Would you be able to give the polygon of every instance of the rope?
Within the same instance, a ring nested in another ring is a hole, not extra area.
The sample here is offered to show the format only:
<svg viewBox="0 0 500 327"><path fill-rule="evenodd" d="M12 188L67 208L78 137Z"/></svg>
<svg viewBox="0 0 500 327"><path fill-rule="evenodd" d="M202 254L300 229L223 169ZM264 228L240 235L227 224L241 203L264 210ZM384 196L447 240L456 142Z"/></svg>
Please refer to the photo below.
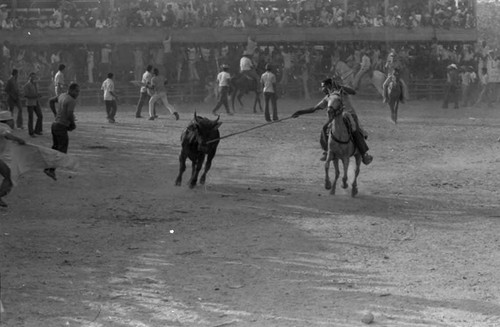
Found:
<svg viewBox="0 0 500 327"><path fill-rule="evenodd" d="M244 133L263 127L276 123L280 122L293 118L292 116L285 118L270 122L256 126L253 127L245 130L229 134L216 139L211 140L206 143L208 144L227 138L236 135Z"/></svg>

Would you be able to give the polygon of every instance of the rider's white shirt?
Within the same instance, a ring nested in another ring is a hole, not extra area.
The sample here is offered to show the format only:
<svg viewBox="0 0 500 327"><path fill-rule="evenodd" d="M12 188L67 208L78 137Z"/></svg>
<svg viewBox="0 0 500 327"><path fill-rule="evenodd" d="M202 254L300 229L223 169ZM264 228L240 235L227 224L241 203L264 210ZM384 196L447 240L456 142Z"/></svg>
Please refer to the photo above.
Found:
<svg viewBox="0 0 500 327"><path fill-rule="evenodd" d="M252 66L253 66L251 59L245 56L240 59L240 71L247 71L252 70Z"/></svg>

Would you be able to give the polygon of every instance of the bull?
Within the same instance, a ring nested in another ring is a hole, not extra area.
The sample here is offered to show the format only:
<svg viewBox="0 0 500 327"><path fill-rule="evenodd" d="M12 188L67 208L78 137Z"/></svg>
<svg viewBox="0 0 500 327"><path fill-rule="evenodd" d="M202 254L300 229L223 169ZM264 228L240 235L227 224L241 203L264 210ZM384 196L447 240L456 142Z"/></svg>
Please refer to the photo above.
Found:
<svg viewBox="0 0 500 327"><path fill-rule="evenodd" d="M181 141L182 149L179 157L180 165L179 174L176 179L175 185L180 186L182 182L182 175L186 169L186 159L189 158L192 163L192 174L189 183L189 188L194 188L197 183L199 174L206 156L207 157L203 174L200 178L200 184L205 184L206 176L211 167L212 161L216 153L217 147L219 143L220 134L218 129L222 123L219 120L220 116L215 120L211 120L207 118L198 116L195 111L193 120L184 131L181 136Z"/></svg>

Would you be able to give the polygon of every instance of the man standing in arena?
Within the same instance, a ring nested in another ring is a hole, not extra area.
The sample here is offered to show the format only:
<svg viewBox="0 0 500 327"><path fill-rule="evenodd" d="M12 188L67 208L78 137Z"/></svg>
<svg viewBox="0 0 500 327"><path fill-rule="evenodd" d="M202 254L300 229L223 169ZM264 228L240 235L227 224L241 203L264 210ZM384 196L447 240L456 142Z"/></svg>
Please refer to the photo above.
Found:
<svg viewBox="0 0 500 327"><path fill-rule="evenodd" d="M169 103L166 93L166 86L168 82L164 77L159 74L159 70L156 68L154 68L153 73L153 77L151 81L152 96L149 101L149 116L150 114L149 120L154 120L157 116L155 110L155 103L161 100L164 105L170 112L170 113L174 115L176 120L179 120L179 115L176 111L174 107Z"/></svg>
<svg viewBox="0 0 500 327"><path fill-rule="evenodd" d="M71 83L67 93L63 93L57 98L58 106L55 122L52 124L51 129L53 141L52 149L59 151L63 153L67 153L69 142L69 138L68 131L72 131L76 128L74 112L76 105L76 100L78 97L81 89L77 83ZM55 180L57 180L55 172L55 168L46 168L44 171L48 176Z"/></svg>
<svg viewBox="0 0 500 327"><path fill-rule="evenodd" d="M137 105L136 112L136 118L142 118L141 113L143 105L150 100L150 95L151 81L153 76L152 73L153 67L152 65L148 65L145 72L143 73L141 83L142 85L140 89L140 96L139 101Z"/></svg>
<svg viewBox="0 0 500 327"><path fill-rule="evenodd" d="M35 135L42 135L42 126L43 117L42 112L40 106L39 100L41 96L38 91L38 87L35 80L37 75L33 72L30 73L28 82L24 86L24 95L26 98L26 102L28 114L28 132L31 137L35 137ZM36 123L34 129L33 127L34 113L37 117Z"/></svg>
<svg viewBox="0 0 500 327"><path fill-rule="evenodd" d="M219 99L218 102L212 111L213 115L217 115L217 111L223 104L225 108L228 115L232 115L232 112L230 110L228 102L229 91L230 85L229 86L231 76L228 71L229 67L226 63L221 66L222 71L218 74L217 78L218 88L218 95Z"/></svg>
<svg viewBox="0 0 500 327"><path fill-rule="evenodd" d="M23 118L21 102L19 89L18 82L18 70L13 68L11 76L6 83L4 91L7 95L7 104L10 112L13 116L14 107L17 107L18 111L16 122L16 124L19 129L23 129Z"/></svg>
<svg viewBox="0 0 500 327"><path fill-rule="evenodd" d="M459 109L458 100L460 95L459 92L460 80L457 66L454 64L450 64L447 68L447 79L445 89L445 96L442 108L447 110L449 101L453 99L454 105L454 109Z"/></svg>
<svg viewBox="0 0 500 327"><path fill-rule="evenodd" d="M270 101L273 109L273 120L276 121L278 120L277 101L276 77L274 73L272 73L272 68L270 64L266 64L265 68L266 72L262 74L260 81L263 86L263 90L265 102L265 120L269 122L271 121L269 109L269 103Z"/></svg>
<svg viewBox="0 0 500 327"><path fill-rule="evenodd" d="M57 114L56 108L54 103L58 102L58 97L62 94L64 93L65 81L64 74L65 66L64 64L60 64L58 68L58 72L56 73L54 77L55 97L49 99L49 106L55 117Z"/></svg>
<svg viewBox="0 0 500 327"><path fill-rule="evenodd" d="M114 75L113 73L108 73L107 78L103 83L101 88L104 92L103 95L106 109L108 122L111 123L115 123L115 117L117 110L117 102L118 98L115 92L115 88L113 79Z"/></svg>

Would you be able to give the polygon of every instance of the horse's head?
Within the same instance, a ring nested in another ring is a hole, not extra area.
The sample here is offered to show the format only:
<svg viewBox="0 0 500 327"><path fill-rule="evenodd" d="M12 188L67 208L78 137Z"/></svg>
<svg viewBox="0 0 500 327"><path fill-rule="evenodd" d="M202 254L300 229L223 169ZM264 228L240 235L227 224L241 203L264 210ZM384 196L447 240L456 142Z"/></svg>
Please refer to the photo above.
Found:
<svg viewBox="0 0 500 327"><path fill-rule="evenodd" d="M342 114L344 107L342 96L341 92L337 91L335 91L329 95L328 102L328 115L331 119L335 119L338 116Z"/></svg>

